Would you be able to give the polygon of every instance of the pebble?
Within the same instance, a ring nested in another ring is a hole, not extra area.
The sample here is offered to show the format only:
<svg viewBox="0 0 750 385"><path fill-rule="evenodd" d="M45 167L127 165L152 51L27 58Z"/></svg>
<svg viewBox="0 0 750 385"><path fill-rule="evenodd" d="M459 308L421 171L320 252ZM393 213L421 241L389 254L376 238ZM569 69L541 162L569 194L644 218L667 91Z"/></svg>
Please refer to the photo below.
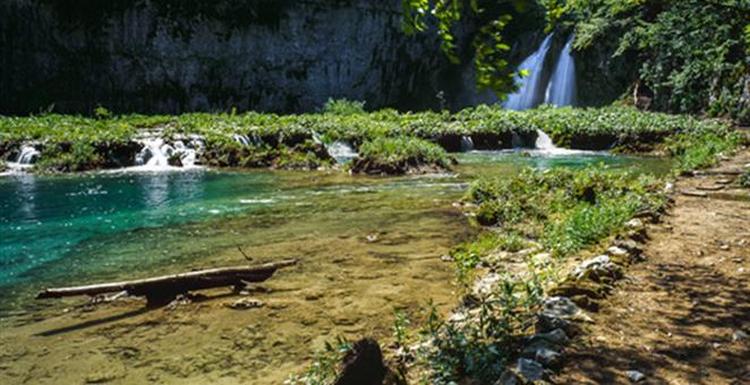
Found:
<svg viewBox="0 0 750 385"><path fill-rule="evenodd" d="M256 299L248 298L242 298L235 301L224 304L228 307L237 310L244 310L248 309L261 307L264 305L262 301Z"/></svg>
<svg viewBox="0 0 750 385"><path fill-rule="evenodd" d="M616 246L611 246L611 247L607 249L607 252L610 256L615 257L625 257L628 255L628 251L620 247Z"/></svg>
<svg viewBox="0 0 750 385"><path fill-rule="evenodd" d="M631 382L636 383L644 380L646 377L644 374L636 370L630 370L626 372L627 376Z"/></svg>
<svg viewBox="0 0 750 385"><path fill-rule="evenodd" d="M553 366L559 361L560 353L550 349L545 348L541 348L536 351L535 356L535 360L547 366Z"/></svg>
<svg viewBox="0 0 750 385"><path fill-rule="evenodd" d="M748 339L748 334L742 330L736 330L732 335L732 341L734 342L742 340Z"/></svg>
<svg viewBox="0 0 750 385"><path fill-rule="evenodd" d="M544 367L539 362L530 359L520 358L517 363L517 372L528 382L532 382L541 380L544 376Z"/></svg>
<svg viewBox="0 0 750 385"><path fill-rule="evenodd" d="M640 229L644 227L643 221L637 218L634 218L626 222L625 226L628 228L633 229Z"/></svg>

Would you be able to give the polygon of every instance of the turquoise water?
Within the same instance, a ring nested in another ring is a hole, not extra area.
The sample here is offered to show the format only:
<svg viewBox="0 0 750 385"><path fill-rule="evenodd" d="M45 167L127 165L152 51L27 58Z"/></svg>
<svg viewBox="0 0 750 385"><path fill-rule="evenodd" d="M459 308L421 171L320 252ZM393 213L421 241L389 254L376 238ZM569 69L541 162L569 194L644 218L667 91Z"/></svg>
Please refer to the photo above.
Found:
<svg viewBox="0 0 750 385"><path fill-rule="evenodd" d="M352 233L382 232L394 227L420 223L421 218L436 216L447 222L456 221L445 213L451 202L460 198L468 182L477 175L512 175L522 167L578 167L601 162L617 167L632 168L659 173L666 171L668 165L664 160L618 157L602 154L547 157L505 152L477 152L459 155L460 164L456 174L391 178L352 177L339 172L212 171L208 170L153 173L103 173L54 177L27 175L0 177L0 290L3 294L0 304L0 312L26 305L19 305L36 290L48 285L82 284L93 281L184 270L188 267L227 262L226 255L238 246L253 248L280 245L273 251L282 254L304 252L311 234L332 239ZM287 255L265 255L271 259L280 259Z"/></svg>

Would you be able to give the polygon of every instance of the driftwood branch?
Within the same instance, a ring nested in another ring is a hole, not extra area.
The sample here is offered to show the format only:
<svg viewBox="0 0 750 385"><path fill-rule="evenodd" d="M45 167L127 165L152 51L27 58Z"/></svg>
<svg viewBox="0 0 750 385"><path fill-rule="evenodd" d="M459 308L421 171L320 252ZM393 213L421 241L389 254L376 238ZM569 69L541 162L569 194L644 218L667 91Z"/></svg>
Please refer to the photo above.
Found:
<svg viewBox="0 0 750 385"><path fill-rule="evenodd" d="M262 282L271 277L277 269L290 266L296 264L297 260L287 260L278 262L254 266L241 266L218 268L155 277L143 279L72 287L56 288L48 288L38 294L37 299L84 295L94 296L99 294L124 291L131 295L146 297L150 305L158 305L167 303L173 299L179 294L184 294L190 291L227 286L238 286L243 285L247 282Z"/></svg>

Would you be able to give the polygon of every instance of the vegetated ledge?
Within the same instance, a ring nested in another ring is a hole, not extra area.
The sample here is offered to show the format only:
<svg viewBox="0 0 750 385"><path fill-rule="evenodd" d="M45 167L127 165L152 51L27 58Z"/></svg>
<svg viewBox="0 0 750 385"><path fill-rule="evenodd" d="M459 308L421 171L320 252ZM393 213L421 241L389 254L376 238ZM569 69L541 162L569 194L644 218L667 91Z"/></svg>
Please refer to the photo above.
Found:
<svg viewBox="0 0 750 385"><path fill-rule="evenodd" d="M431 173L449 171L452 165L456 163L455 159L449 156L443 148L426 140L409 137L399 137L397 138L378 138L374 140L365 142L360 147L358 157L354 159L350 169L351 173L361 173L375 175L394 175Z"/></svg>
<svg viewBox="0 0 750 385"><path fill-rule="evenodd" d="M110 116L102 113L96 118L52 114L26 117L0 117L0 159L15 161L23 146L32 146L38 151L36 171L71 172L134 166L136 155L145 148L140 138L146 134L156 135L169 144L195 137L200 137L204 144L197 155L198 163L214 167L259 167L315 169L333 164L322 143L345 142L355 148L381 137L414 137L436 143L448 151L509 149L515 146L533 147L538 130L548 133L556 145L569 148L596 150L612 149L616 151L641 153L658 150L669 155L676 155L670 146L676 136L712 134L721 137L732 129L729 125L716 121L641 111L626 107L584 108L556 108L546 107L525 111L506 110L498 106L481 105L454 113L440 112L399 113L393 110L366 112L360 107L312 114L282 115L254 113L194 113L175 116ZM376 169L386 173L418 168L419 164L406 164L392 169L373 163L371 158L360 165L357 170Z"/></svg>

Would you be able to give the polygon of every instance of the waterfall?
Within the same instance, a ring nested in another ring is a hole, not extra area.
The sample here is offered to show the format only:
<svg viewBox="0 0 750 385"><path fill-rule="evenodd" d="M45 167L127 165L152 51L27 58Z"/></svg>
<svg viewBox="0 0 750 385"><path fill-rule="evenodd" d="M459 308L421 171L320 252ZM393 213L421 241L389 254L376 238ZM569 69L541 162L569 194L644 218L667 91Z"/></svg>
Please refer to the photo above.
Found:
<svg viewBox="0 0 750 385"><path fill-rule="evenodd" d="M16 161L19 165L30 165L34 163L37 159L39 157L40 153L36 148L30 145L23 145L17 158Z"/></svg>
<svg viewBox="0 0 750 385"><path fill-rule="evenodd" d="M465 135L461 137L461 141L460 146L462 152L468 152L473 150L474 148L474 144L473 140L471 136Z"/></svg>
<svg viewBox="0 0 750 385"><path fill-rule="evenodd" d="M574 40L574 35L571 35L565 45L561 53L556 65L550 81L547 87L545 95L545 103L557 106L565 106L574 105L576 101L576 83L575 64L574 59L571 54L571 47Z"/></svg>
<svg viewBox="0 0 750 385"><path fill-rule="evenodd" d="M527 70L529 73L527 77L521 78L516 75L516 82L520 87L515 93L511 94L505 102L504 107L514 110L522 110L532 108L539 104L543 98L543 86L541 83L545 58L550 47L553 34L549 34L543 41L539 48L522 62L519 66L519 70Z"/></svg>
<svg viewBox="0 0 750 385"><path fill-rule="evenodd" d="M244 146L249 146L250 144L250 140L247 135L234 134L233 136L234 140Z"/></svg>
<svg viewBox="0 0 750 385"><path fill-rule="evenodd" d="M535 147L540 150L547 151L553 151L559 149L553 143L550 137L544 132L540 130L537 130L537 137L535 143Z"/></svg>
<svg viewBox="0 0 750 385"><path fill-rule="evenodd" d="M333 143L326 145L325 143L324 145L330 156L335 159L337 163L342 164L352 160L359 155L354 150L351 145L343 141L334 141Z"/></svg>
<svg viewBox="0 0 750 385"><path fill-rule="evenodd" d="M149 168L157 168L169 166L167 156L162 151L164 140L158 138L143 139L141 142L144 146L136 156L135 163L138 166L145 166Z"/></svg>
<svg viewBox="0 0 750 385"><path fill-rule="evenodd" d="M200 149L203 144L202 139L192 138L189 143L191 147L185 144L182 140L177 140L172 144L166 143L162 138L152 138L138 140L144 146L135 157L135 163L138 169L153 171L171 169L175 166L188 167L194 167L197 157L197 152L196 147ZM175 161L174 157L179 158L179 162ZM172 164L170 164L170 158L172 158Z"/></svg>

